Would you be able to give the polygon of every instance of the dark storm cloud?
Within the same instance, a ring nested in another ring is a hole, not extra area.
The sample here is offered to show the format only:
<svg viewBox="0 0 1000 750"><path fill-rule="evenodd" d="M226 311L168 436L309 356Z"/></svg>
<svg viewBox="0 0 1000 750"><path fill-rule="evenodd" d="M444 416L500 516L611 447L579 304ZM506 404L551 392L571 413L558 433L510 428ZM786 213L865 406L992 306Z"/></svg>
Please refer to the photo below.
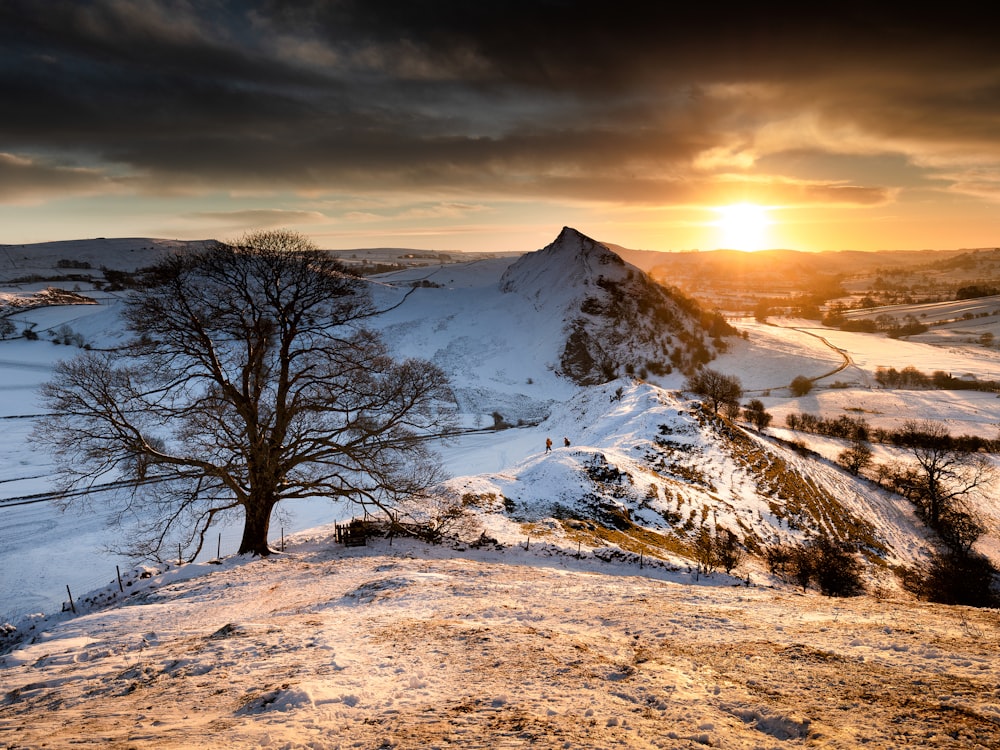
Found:
<svg viewBox="0 0 1000 750"><path fill-rule="evenodd" d="M433 189L651 202L697 200L715 173L750 174L755 161L788 148L819 153L901 153L912 162L959 164L972 154L1000 160L1000 56L987 19L909 9L905 15L866 6L837 6L828 17L789 15L776 8L633 3L412 0L408 2L185 2L181 0L94 0L90 2L0 2L0 151L25 159L57 154L134 178L146 190L272 188L288 190ZM774 174L768 190L789 200L838 200L865 204L885 199L893 185L857 184L849 172L835 182ZM812 142L781 145L768 142L786 129L805 138L795 123L808 113L817 130ZM67 173L66 191L89 186L77 174Z"/></svg>

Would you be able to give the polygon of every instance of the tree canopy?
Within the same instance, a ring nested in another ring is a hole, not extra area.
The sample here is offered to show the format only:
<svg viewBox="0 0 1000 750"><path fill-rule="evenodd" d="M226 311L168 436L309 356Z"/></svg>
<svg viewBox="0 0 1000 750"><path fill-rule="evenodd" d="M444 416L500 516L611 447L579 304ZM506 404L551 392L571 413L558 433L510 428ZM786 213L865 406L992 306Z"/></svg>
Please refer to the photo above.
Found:
<svg viewBox="0 0 1000 750"><path fill-rule="evenodd" d="M940 531L957 512L963 512L964 501L982 491L992 483L995 477L995 471L987 457L979 453L964 450L957 446L943 424L926 420L908 420L904 425L900 440L914 460L912 467L895 478L899 489L917 505L929 526Z"/></svg>
<svg viewBox="0 0 1000 750"><path fill-rule="evenodd" d="M295 232L275 231L247 234L236 243L168 257L145 275L143 286L126 298L123 319L134 337L126 346L110 352L86 352L60 366L41 392L52 414L43 421L35 437L54 450L64 487L98 489L114 482L128 490L118 507L120 520L133 519L135 528L122 551L154 559L182 545L193 559L213 521L243 511L243 534L239 552L269 555L268 534L272 510L280 501L315 496L344 499L378 510L396 512L404 502L424 496L441 480L440 467L425 438L451 430L454 402L444 373L429 361L394 359L379 336L363 325L375 312L366 284Z"/></svg>

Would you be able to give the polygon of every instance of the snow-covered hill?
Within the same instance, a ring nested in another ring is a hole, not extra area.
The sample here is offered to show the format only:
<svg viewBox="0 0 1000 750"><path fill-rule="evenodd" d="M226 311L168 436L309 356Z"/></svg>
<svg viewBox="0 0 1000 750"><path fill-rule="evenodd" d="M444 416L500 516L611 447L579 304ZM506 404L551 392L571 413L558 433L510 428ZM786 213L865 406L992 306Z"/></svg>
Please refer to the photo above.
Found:
<svg viewBox="0 0 1000 750"><path fill-rule="evenodd" d="M683 297L653 282L644 272L627 263L607 246L566 227L548 247L520 258L505 271L500 281L501 291L523 297L544 317L561 321L567 338L559 356L559 371L580 385L594 385L622 375L669 374L674 368L687 369L710 360L723 345L718 340L724 333L736 333Z"/></svg>
<svg viewBox="0 0 1000 750"><path fill-rule="evenodd" d="M696 362L707 362L725 347L721 335L736 333L686 299L650 281L643 272L623 261L606 246L567 227L545 248L522 256L410 269L380 276L375 296L384 313L377 324L399 353L430 358L452 376L466 412L490 425L495 411L509 424L537 422L551 403L566 400L579 386L600 384L624 376L654 377L660 384L681 385L684 370Z"/></svg>
<svg viewBox="0 0 1000 750"><path fill-rule="evenodd" d="M452 484L470 506L503 514L484 518L490 533L509 537L511 519L518 523L523 532L582 546L590 551L610 545L635 558L640 554L662 558L688 569L696 555L694 546L703 528L713 535L724 529L735 533L746 547L759 553L769 545L801 542L819 534L856 543L879 565L913 565L929 550L925 535L906 502L853 477L834 464L804 456L785 446L707 415L697 403L651 384L619 381L586 389L555 407L539 429L557 440L552 453L539 451L499 472L455 478ZM749 563L744 569L763 576L762 565Z"/></svg>
<svg viewBox="0 0 1000 750"><path fill-rule="evenodd" d="M464 497L471 526L506 535L548 535L568 547L619 548L625 553L660 557L677 566L691 566L695 543L701 533L733 532L748 549L758 554L768 545L826 534L860 543L874 573L889 565L911 565L923 559L930 548L926 533L906 502L842 471L829 460L801 454L781 442L706 416L680 390L685 379L681 367L643 373L645 381L622 375L672 348L685 369L692 351L708 353L713 344L697 308L654 284L605 245L566 227L549 246L519 258L497 257L411 268L378 277L372 282L376 304L386 312L373 320L398 355L430 358L451 376L466 429L507 428L474 435L440 446L456 497ZM748 387L777 386L811 363L816 375L832 368L843 355L814 336L780 336L780 329L757 327L750 341L731 336L719 366L744 378ZM102 347L118 342L117 295L83 290L101 305L70 305L17 312L15 316L44 333L65 326L80 331L88 345ZM56 356L72 356L73 349L17 339L3 343L9 360L38 361L2 416L28 414L23 396L42 379ZM45 491L46 457L27 452L21 464L8 467L7 498ZM98 265L112 267L130 241L108 241L103 256L96 241L81 243ZM605 362L595 369L574 370L567 352L584 339L591 363ZM11 438L23 440L30 429L30 418L11 423ZM312 522L325 519L322 508L288 507ZM349 505L325 510L327 520L351 515ZM75 243L52 243L63 247L36 252L39 257L72 248ZM745 563L746 573L761 573L760 558ZM555 441L553 454L543 453L546 438ZM997 532L990 519L987 549ZM170 243L144 242L163 251Z"/></svg>

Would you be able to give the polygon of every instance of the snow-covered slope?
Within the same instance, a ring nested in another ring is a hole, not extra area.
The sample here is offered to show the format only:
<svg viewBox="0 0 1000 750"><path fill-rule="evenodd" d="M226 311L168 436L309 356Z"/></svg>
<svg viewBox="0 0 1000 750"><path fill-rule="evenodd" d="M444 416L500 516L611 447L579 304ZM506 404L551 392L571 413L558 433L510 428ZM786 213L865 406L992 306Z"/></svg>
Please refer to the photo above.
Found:
<svg viewBox="0 0 1000 750"><path fill-rule="evenodd" d="M441 446L455 495L466 498L475 525L505 539L544 534L566 547L608 548L660 557L679 567L691 565L694 542L702 532L730 531L758 554L766 545L826 533L861 543L873 565L910 564L923 558L928 550L926 535L904 502L844 473L830 461L801 455L778 442L708 419L679 392L685 377L678 369L640 381L628 377L582 386L566 375L565 354L577 330L618 365L654 358L658 338L684 350L704 330L688 303L650 285L645 275L626 264L607 246L566 227L549 246L519 258L501 257L412 268L379 277L372 282L376 302L386 313L372 320L398 355L430 358L451 376L465 428L488 430ZM771 338L738 339L720 361L729 370L774 386L790 360L823 373L841 357L811 336L812 348L800 348L774 328ZM37 309L16 314L42 333L66 324L81 332L88 346L109 346L120 340L116 294L86 292L102 304ZM11 463L4 478L9 498L44 491L45 458L26 452L21 466ZM55 355L72 356L72 349L18 340L1 344L15 358L38 361L29 374L41 382ZM7 434L22 441L35 408L25 408L26 370L18 368L18 386L2 416L18 417ZM126 241L110 241L105 254L84 242L103 266L120 252ZM330 508L326 519L351 514L348 507ZM556 443L553 454L542 453L547 437ZM308 510L301 518L324 518L322 511ZM746 572L764 569L758 557Z"/></svg>
<svg viewBox="0 0 1000 750"><path fill-rule="evenodd" d="M713 535L725 530L735 533L743 545L759 554L771 544L799 543L821 534L857 544L874 564L872 575L884 564L912 565L926 555L930 547L908 504L817 457L804 456L780 443L734 426L703 411L697 402L650 384L624 380L583 389L568 400L554 406L549 417L533 431L538 435L535 452L499 471L457 477L450 482L467 506L481 510L488 534L510 541L529 533L568 547L581 547L595 553L600 547L613 547L628 557L653 556L688 569L694 564L696 541L704 529ZM747 561L743 572L765 575L762 563ZM552 453L543 451L542 435L555 438Z"/></svg>
<svg viewBox="0 0 1000 750"><path fill-rule="evenodd" d="M658 344L673 339L686 358L705 333L698 314L623 261L606 246L566 227L551 245L519 258L415 269L382 276L376 294L380 307L388 309L379 325L398 353L430 358L451 375L468 427L515 426L489 437L496 460L476 461L464 472L461 461L449 464L456 476L449 484L489 534L508 540L527 535L544 535L567 547L618 547L627 555L655 555L681 566L691 565L698 535L729 530L756 553L775 543L798 542L823 533L860 544L875 566L917 563L929 551L925 536L908 505L851 476L830 462L803 456L788 447L705 416L696 403L679 394L685 376L678 370L637 380L627 377L607 379L621 363L654 358ZM579 331L596 352L617 364L590 373L594 379L567 372L567 351ZM754 361L753 372L766 370L789 343L781 338L755 350L737 337L733 348ZM819 343L800 357L827 370L841 358ZM552 454L543 452L546 439L555 441Z"/></svg>
<svg viewBox="0 0 1000 750"><path fill-rule="evenodd" d="M552 402L565 400L578 386L599 384L627 375L652 378L661 385L680 387L684 378L681 370L714 357L724 330L713 315L702 316L692 302L650 281L643 272L625 263L610 248L566 227L549 246L514 260L506 258L410 269L378 277L375 293L379 306L388 311L376 323L400 354L430 358L452 375L463 406L483 424L492 424L494 411L510 424L537 422Z"/></svg>

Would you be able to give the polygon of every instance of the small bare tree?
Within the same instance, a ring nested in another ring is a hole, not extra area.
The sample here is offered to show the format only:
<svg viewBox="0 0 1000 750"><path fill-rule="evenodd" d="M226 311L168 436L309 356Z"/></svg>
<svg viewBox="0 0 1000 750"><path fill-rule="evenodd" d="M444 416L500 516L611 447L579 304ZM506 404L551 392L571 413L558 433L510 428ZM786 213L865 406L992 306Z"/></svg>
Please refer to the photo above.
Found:
<svg viewBox="0 0 1000 750"><path fill-rule="evenodd" d="M453 414L451 393L442 370L423 360L394 361L379 336L362 326L375 311L364 283L295 232L276 231L248 234L234 246L218 245L197 253L173 255L157 266L125 303L124 320L135 339L120 351L85 353L60 365L42 393L51 415L42 421L35 438L54 450L65 488L95 488L115 481L129 489L119 515L136 519L137 533L123 547L130 554L158 559L181 543L193 559L202 546L207 529L218 518L242 511L243 534L239 552L267 556L271 513L281 501L316 496L347 500L387 511L426 494L440 479L439 464L425 446L428 435L449 431Z"/></svg>
<svg viewBox="0 0 1000 750"><path fill-rule="evenodd" d="M710 575L718 568L718 561L714 541L709 530L706 526L702 525L699 530L693 544L695 561L698 563L698 573L706 575Z"/></svg>
<svg viewBox="0 0 1000 750"><path fill-rule="evenodd" d="M856 436L852 441L851 446L842 451L837 458L837 462L844 467L851 473L856 476L860 475L873 461L873 452L867 440L862 439Z"/></svg>
<svg viewBox="0 0 1000 750"><path fill-rule="evenodd" d="M720 567L728 574L743 561L744 550L737 535L729 529L722 528L717 530L713 542L716 558Z"/></svg>
<svg viewBox="0 0 1000 750"><path fill-rule="evenodd" d="M736 376L730 376L709 368L703 368L688 378L685 386L687 390L705 399L715 414L719 413L720 408L728 404L738 404L739 400L743 394L742 384Z"/></svg>
<svg viewBox="0 0 1000 750"><path fill-rule="evenodd" d="M743 412L744 419L748 421L760 432L767 428L772 420L772 415L766 411L764 404L760 399L752 399L748 403Z"/></svg>

